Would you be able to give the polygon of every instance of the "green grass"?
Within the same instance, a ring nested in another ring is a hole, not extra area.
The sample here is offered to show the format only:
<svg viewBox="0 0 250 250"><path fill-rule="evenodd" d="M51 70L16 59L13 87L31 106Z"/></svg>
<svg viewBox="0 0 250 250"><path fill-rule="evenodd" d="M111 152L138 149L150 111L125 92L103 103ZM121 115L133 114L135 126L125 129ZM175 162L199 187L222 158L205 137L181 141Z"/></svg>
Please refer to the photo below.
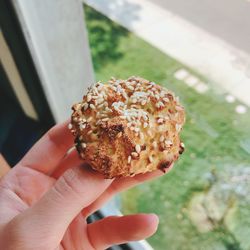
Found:
<svg viewBox="0 0 250 250"><path fill-rule="evenodd" d="M160 224L157 233L148 240L156 250L174 249L186 249L191 250L202 249L250 249L250 223L249 200L235 195L236 203L236 209L230 226L226 225L223 221L215 225L213 230L202 234L191 221L187 212L189 203L193 196L198 192L208 192L213 184L205 177L212 172L215 176L242 168L250 168L250 155L240 145L250 139L250 112L243 115L236 114L234 110L237 103L227 104L220 88L213 89L214 83L206 94L199 94L182 82L175 79L173 75L176 70L183 67L188 68L172 58L164 54L139 38L123 29L90 8L87 8L87 25L89 30L90 44L94 60L97 80L107 81L111 76L124 79L132 75L138 75L156 82L172 90L179 96L182 103L186 107L187 119L186 124L182 133L182 138L186 146L186 151L169 174L155 181L149 182L123 193L121 198L122 202L122 210L125 214L141 212L157 213L160 218ZM113 49L118 56L113 56L114 52L109 55L109 48L104 55L98 56L96 49L96 41L102 42L102 37L97 39L98 32L92 27L97 17L102 26L108 26L104 29L109 31L105 39L105 43L112 43L112 36L116 36ZM206 77L199 75L194 70L188 69L206 82ZM116 29L122 29L116 35L112 30L113 24ZM221 181L219 176L217 182Z"/></svg>

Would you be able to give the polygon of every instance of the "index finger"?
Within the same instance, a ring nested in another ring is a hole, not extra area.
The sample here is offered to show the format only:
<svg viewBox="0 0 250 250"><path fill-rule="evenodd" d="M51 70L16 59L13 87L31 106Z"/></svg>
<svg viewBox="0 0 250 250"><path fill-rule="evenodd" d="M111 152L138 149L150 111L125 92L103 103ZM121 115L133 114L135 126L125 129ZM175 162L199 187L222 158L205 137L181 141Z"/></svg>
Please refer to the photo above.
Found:
<svg viewBox="0 0 250 250"><path fill-rule="evenodd" d="M63 123L56 125L49 130L30 150L23 158L18 165L28 167L37 170L46 174L49 174L53 172L58 164L65 155L69 149L73 146L74 142L73 137L71 133L68 128L69 120L68 120Z"/></svg>

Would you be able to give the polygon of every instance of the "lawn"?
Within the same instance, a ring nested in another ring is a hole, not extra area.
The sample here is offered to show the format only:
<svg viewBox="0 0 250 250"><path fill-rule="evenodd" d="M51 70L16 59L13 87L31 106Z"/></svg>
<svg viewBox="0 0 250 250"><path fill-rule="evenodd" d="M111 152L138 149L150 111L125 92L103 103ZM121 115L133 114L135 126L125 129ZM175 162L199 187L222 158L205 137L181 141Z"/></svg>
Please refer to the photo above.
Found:
<svg viewBox="0 0 250 250"><path fill-rule="evenodd" d="M125 192L120 197L121 209L124 214L140 212L152 212L158 214L160 218L160 224L157 233L147 241L157 250L174 249L201 250L208 249L250 249L250 200L248 196L250 191L250 114L249 110L244 114L235 113L235 108L240 102L229 103L225 101L226 93L215 84L209 81L209 77L203 76L153 47L139 38L87 6L85 10L91 50L95 67L96 79L104 81L113 76L124 79L132 75L138 75L156 82L174 91L179 97L186 110L187 120L182 134L182 138L186 146L186 150L171 172L157 180L149 182ZM181 68L185 68L208 84L210 90L201 94L174 77L174 73Z"/></svg>

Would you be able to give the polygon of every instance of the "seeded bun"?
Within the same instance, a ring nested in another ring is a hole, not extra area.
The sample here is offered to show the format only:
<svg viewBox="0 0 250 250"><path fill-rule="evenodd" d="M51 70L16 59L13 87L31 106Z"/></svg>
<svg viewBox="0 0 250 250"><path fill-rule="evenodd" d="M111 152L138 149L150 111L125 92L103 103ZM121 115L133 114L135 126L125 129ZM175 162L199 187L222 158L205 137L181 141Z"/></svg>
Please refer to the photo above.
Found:
<svg viewBox="0 0 250 250"><path fill-rule="evenodd" d="M184 145L181 141L179 135L185 120L184 108L180 104L178 98L170 91L154 83L139 77L131 77L126 80L117 80L113 78L106 84L99 82L88 89L88 93L84 96L82 101L72 106L73 112L69 128L75 137L75 144L81 158L97 171L104 174L105 178L109 178L131 176L152 171L158 169L164 171L175 161L184 150Z"/></svg>

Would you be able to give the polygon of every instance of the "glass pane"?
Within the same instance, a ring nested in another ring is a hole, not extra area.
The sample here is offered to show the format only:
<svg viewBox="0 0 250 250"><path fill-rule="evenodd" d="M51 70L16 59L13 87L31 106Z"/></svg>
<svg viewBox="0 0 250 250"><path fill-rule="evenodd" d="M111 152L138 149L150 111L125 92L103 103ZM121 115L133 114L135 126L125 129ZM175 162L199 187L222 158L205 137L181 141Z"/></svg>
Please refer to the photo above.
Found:
<svg viewBox="0 0 250 250"><path fill-rule="evenodd" d="M160 224L157 233L148 240L156 250L178 249L250 249L250 243L250 195L250 112L247 106L210 79L163 53L93 9L85 6L85 15L88 28L90 44L95 68L96 79L104 81L113 76L117 78L125 79L132 75L138 75L162 85L174 91L179 97L186 110L187 120L182 134L182 138L186 146L186 150L171 172L157 180L146 183L123 193L119 198L120 208L124 214L141 212L156 213L160 218Z"/></svg>

